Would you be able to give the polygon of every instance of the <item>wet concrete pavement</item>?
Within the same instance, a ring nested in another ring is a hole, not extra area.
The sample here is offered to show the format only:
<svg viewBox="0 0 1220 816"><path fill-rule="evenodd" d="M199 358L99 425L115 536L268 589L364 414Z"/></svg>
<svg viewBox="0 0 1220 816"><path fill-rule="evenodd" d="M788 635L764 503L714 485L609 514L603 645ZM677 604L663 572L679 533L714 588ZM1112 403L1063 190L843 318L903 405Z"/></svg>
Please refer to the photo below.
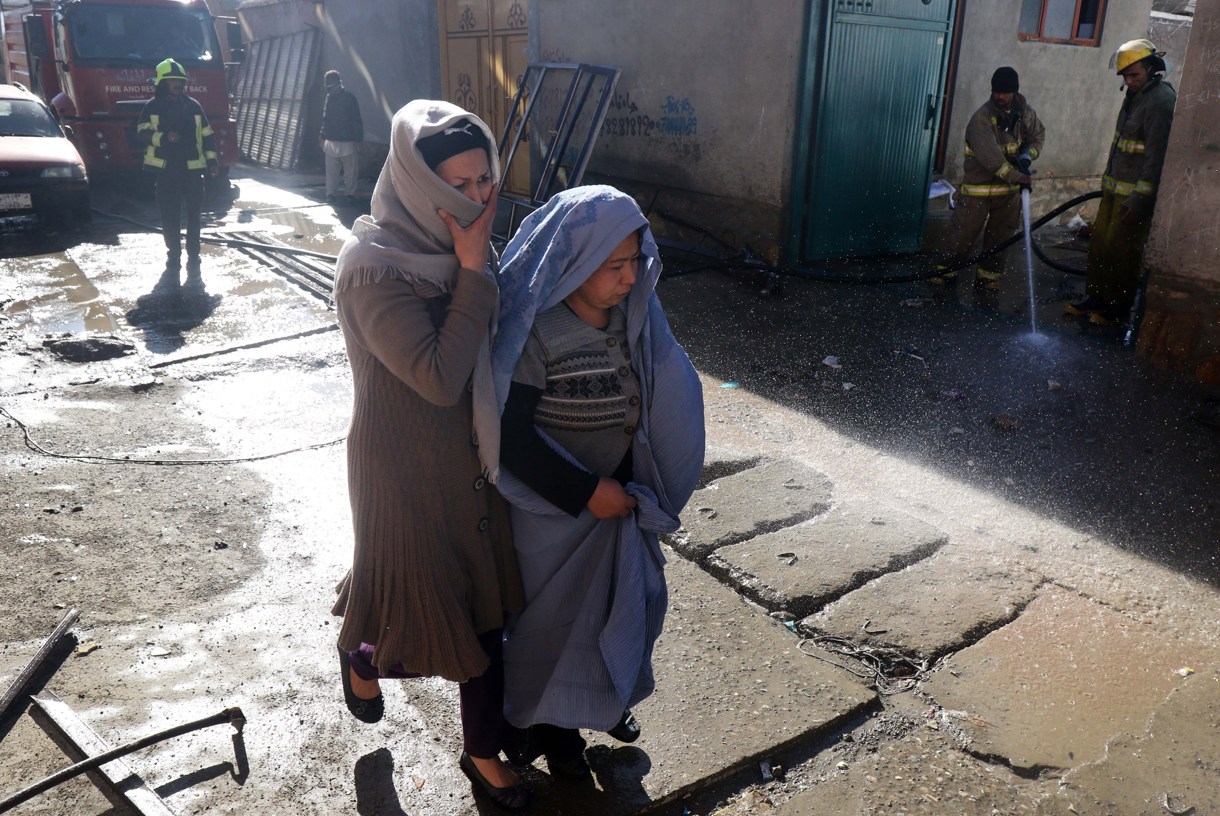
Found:
<svg viewBox="0 0 1220 816"><path fill-rule="evenodd" d="M1213 738L1220 704L1219 432L1206 423L1214 396L1148 371L1112 331L1061 320L1056 303L1077 281L1040 270L1042 336L1030 336L1024 282L1010 275L998 293L977 292L967 277L948 290L921 283L858 287L787 278L782 297L764 295L751 277L709 273L664 280L658 292L706 384L709 466L669 552L672 608L657 654L658 693L638 708L645 735L631 747L593 739L594 786L573 785L534 769L535 813L941 813L958 812L1120 814L1220 811L1220 752ZM10 507L1 523L7 578L0 602L13 626L0 649L0 685L8 684L69 605L83 609L75 640L97 650L60 658L40 680L112 744L237 704L250 720L240 739L214 728L133 755L128 762L179 813L445 814L495 811L460 774L455 688L436 679L386 685L387 718L369 728L342 709L328 605L351 554L342 442L349 413L350 382L332 310L281 268L232 246L207 246L202 288L159 286L160 237L101 217L82 243L32 255L7 242L0 288L0 404L7 412L0 470ZM320 207L318 179L247 170L237 203L208 228L269 237L300 249L333 254L355 212ZM1 719L0 793L10 793L67 763L29 715ZM44 334L90 332L132 344L129 354L98 362L66 363L43 346ZM21 806L15 813L120 813L83 777ZM149 203L116 194L108 211L148 222ZM53 458L25 447L18 419L45 450L93 459Z"/></svg>

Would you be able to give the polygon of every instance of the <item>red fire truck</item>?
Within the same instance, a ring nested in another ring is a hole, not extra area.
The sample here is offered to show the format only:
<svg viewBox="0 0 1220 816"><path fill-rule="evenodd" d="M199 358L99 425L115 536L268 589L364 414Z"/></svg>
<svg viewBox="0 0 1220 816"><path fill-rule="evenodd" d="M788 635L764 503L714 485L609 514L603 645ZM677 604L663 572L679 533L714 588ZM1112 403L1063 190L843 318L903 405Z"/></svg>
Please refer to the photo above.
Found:
<svg viewBox="0 0 1220 816"><path fill-rule="evenodd" d="M214 128L223 184L226 189L229 168L238 160L236 125L231 115L225 63L215 21L204 0L33 0L21 18L22 38L16 42L11 29L7 38L9 77L20 82L27 73L29 87L56 108L64 124L70 125L90 174L138 169L142 164L142 151L135 139L135 126L142 107L155 91L152 80L156 64L170 56L183 65L190 77L187 93L199 101ZM241 25L230 20L225 27L231 59L241 61Z"/></svg>

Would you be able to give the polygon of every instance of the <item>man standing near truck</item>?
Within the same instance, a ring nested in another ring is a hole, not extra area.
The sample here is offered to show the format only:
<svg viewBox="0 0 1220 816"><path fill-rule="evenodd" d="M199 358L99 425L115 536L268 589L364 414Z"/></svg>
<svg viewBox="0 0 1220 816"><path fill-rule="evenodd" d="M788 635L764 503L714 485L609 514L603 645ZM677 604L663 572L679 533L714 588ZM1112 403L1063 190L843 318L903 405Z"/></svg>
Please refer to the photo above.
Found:
<svg viewBox="0 0 1220 816"><path fill-rule="evenodd" d="M145 147L143 168L157 173L156 196L167 254L166 271L176 273L181 269L181 211L185 203L187 226L187 281L201 282L200 243L201 217L205 171L215 178L219 168L213 131L200 104L184 92L188 75L179 63L170 57L156 66L156 95L144 105L137 124L137 140Z"/></svg>

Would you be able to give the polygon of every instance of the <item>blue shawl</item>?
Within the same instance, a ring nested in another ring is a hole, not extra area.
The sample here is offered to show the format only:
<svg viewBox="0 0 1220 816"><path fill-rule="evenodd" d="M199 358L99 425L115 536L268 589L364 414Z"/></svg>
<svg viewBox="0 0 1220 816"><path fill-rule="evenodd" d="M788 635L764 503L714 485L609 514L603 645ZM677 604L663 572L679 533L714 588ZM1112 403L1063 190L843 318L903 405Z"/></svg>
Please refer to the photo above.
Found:
<svg viewBox="0 0 1220 816"><path fill-rule="evenodd" d="M633 199L611 187L591 186L564 191L527 218L505 251L500 273L501 308L492 357L492 374L499 405L502 411L514 370L537 314L557 304L579 287L632 231L641 231L642 268L630 293L619 306L627 315L628 349L641 386L642 412L632 443L634 478L625 488L639 503L629 518L597 520L586 508L577 519L568 516L501 468L498 487L512 505L513 530L528 606L507 630L505 644L505 717L520 727L542 722L569 728L610 729L626 709L652 693L654 686L651 664L653 646L662 629L667 600L659 535L679 528L678 515L695 488L703 464L704 430L701 386L693 366L673 336L654 290L662 266L647 220ZM543 433L549 444L574 463L574 459Z"/></svg>

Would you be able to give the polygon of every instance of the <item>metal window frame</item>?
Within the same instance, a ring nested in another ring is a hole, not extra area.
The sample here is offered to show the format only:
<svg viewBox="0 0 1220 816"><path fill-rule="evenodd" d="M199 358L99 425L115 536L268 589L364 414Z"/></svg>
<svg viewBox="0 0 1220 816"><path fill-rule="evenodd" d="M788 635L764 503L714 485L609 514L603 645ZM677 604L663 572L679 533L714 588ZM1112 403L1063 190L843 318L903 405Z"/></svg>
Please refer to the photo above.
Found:
<svg viewBox="0 0 1220 816"><path fill-rule="evenodd" d="M502 174L507 173L520 145L527 140L527 126L539 126L534 120L535 104L548 76L565 71L571 72L563 103L554 123L546 122L546 132L554 134L547 148L537 182L524 198L518 195L501 192L498 197L501 204L509 204L506 234L493 236L500 242L506 242L519 225L521 218L546 203L553 194L580 184L607 114L621 70L617 67L579 63L528 63L508 112L498 146ZM575 128L581 122L598 78L605 80L596 100L585 141L578 153L565 187L553 190L563 158L568 153Z"/></svg>
<svg viewBox="0 0 1220 816"><path fill-rule="evenodd" d="M1064 38L1045 37L1041 34L1045 29L1047 6L1053 0L1041 0L1041 11L1038 24L1038 32L1034 34L1018 32L1017 39L1023 42L1041 42L1055 44L1062 44L1092 47L1098 47L1102 39L1107 0L1098 0L1097 17L1094 27L1094 35L1090 38L1080 38L1076 37ZM1083 6L1086 0L1073 0L1075 5L1071 29L1074 32L1078 30Z"/></svg>

